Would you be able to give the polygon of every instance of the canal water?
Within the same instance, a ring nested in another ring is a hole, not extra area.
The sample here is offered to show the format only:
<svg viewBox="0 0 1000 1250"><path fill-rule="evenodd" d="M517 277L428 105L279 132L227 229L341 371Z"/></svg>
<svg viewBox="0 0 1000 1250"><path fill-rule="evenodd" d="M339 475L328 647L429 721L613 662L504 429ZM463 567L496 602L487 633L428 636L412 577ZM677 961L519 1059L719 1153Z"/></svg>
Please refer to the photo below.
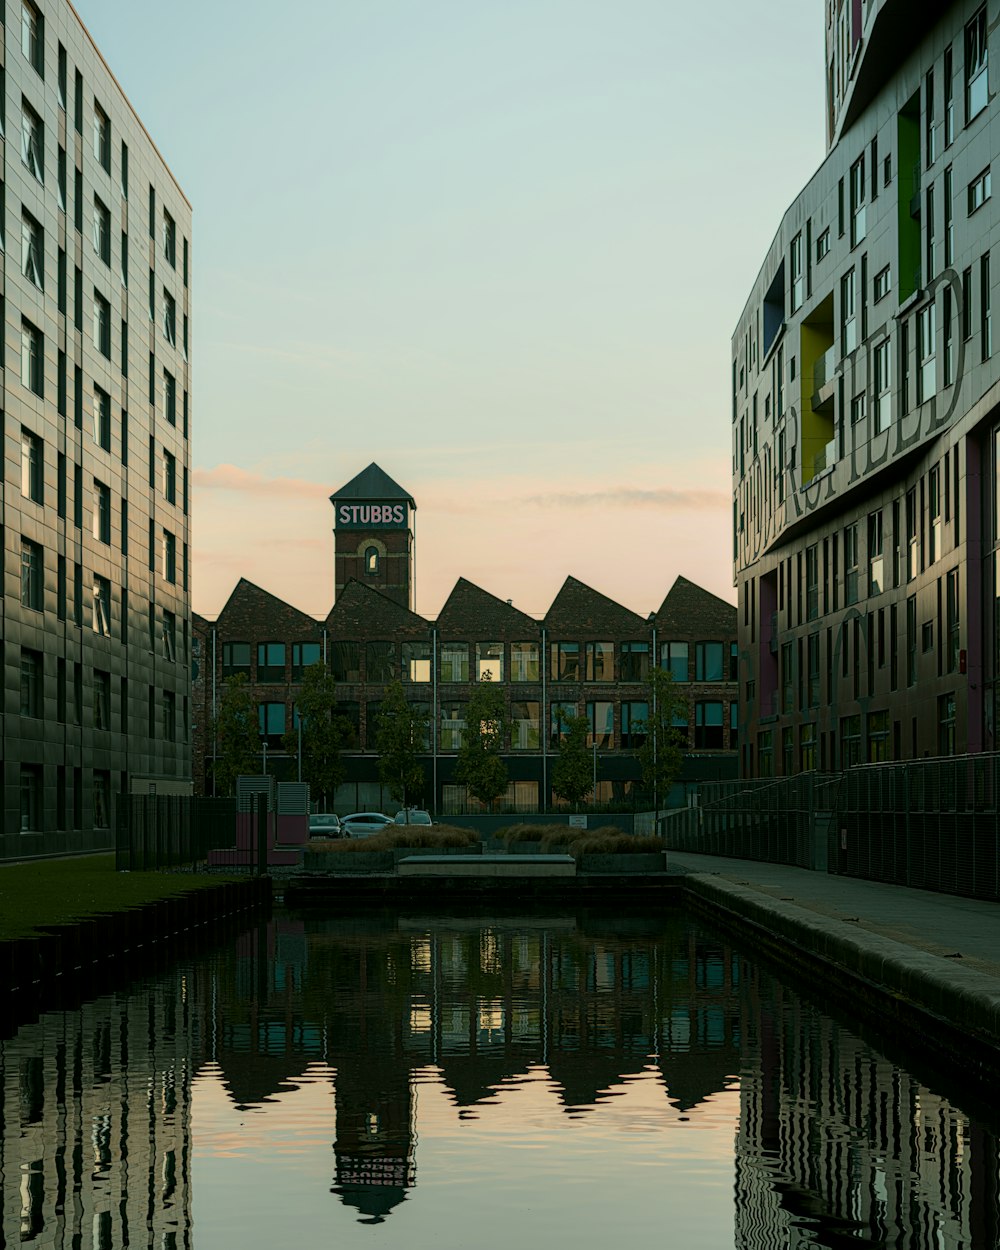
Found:
<svg viewBox="0 0 1000 1250"><path fill-rule="evenodd" d="M745 949L678 912L659 916L531 915L497 918L427 915L321 918L280 913L222 948L69 1013L49 1013L0 1042L2 1244L89 1249L404 1247L408 1250L532 1250L553 1245L611 1250L622 1244L755 1250L807 1246L989 1249L998 1245L998 1149L994 1109L949 1098L955 1075L915 1075L778 980Z"/></svg>

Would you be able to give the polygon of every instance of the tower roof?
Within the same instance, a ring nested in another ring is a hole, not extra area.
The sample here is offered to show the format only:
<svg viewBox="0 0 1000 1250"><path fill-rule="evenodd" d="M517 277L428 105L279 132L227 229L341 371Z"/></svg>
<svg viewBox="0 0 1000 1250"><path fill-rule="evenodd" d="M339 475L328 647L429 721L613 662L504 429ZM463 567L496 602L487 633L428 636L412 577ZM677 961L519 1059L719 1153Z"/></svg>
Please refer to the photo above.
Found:
<svg viewBox="0 0 1000 1250"><path fill-rule="evenodd" d="M414 511L417 506L412 496L382 470L376 463L372 463L329 497L331 503L347 500L374 501L379 500L405 500Z"/></svg>

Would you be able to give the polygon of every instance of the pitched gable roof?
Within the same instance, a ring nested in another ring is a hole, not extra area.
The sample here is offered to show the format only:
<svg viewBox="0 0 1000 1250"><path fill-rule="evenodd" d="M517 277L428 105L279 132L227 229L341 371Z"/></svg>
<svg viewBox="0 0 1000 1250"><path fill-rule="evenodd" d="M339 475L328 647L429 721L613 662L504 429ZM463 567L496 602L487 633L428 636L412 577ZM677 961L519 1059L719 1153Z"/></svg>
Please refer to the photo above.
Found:
<svg viewBox="0 0 1000 1250"><path fill-rule="evenodd" d="M331 503L346 500L374 501L396 499L405 501L415 510L417 506L412 496L382 470L376 463L372 463L330 496Z"/></svg>
<svg viewBox="0 0 1000 1250"><path fill-rule="evenodd" d="M272 638L290 641L295 637L310 638L318 633L319 626L315 619L242 577L217 617L217 627L234 638L241 634L249 641Z"/></svg>
<svg viewBox="0 0 1000 1250"><path fill-rule="evenodd" d="M540 624L530 616L460 576L436 620L439 633L464 638L478 637L483 641L531 640L540 633Z"/></svg>
<svg viewBox="0 0 1000 1250"><path fill-rule="evenodd" d="M324 623L335 638L348 639L375 639L379 634L392 636L427 637L430 632L430 623L423 617L413 612L376 589L355 579L350 579L344 587Z"/></svg>
<svg viewBox="0 0 1000 1250"><path fill-rule="evenodd" d="M737 627L737 611L736 607L682 576L677 576L655 617L657 629L691 630L696 624L704 628L714 627L718 631L735 635Z"/></svg>
<svg viewBox="0 0 1000 1250"><path fill-rule="evenodd" d="M611 635L629 637L635 635L644 637L648 631L647 623L642 617L569 575L563 584L544 619L546 630L551 634L560 634L570 637L607 637Z"/></svg>

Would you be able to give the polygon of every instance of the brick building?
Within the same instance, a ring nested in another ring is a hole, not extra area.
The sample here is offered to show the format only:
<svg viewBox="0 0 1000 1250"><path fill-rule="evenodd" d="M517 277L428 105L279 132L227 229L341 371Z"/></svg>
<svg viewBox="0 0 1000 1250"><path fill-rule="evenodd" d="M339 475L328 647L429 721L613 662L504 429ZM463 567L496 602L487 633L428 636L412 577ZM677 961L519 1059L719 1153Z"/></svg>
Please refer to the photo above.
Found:
<svg viewBox="0 0 1000 1250"><path fill-rule="evenodd" d="M338 711L353 727L345 754L349 778L335 805L341 811L382 806L374 727L387 684L397 678L429 723L424 761L427 805L441 812L465 811L468 799L453 775L473 684L487 675L503 689L510 729L504 752L511 782L506 805L528 812L551 806L550 767L560 741L559 713L587 716L596 765L598 802L631 805L641 782L636 755L649 714L647 676L652 662L669 668L686 693L688 746L683 773L669 800L677 806L700 779L734 776L736 763L736 608L679 576L657 612L643 618L570 576L540 620L460 577L435 619L412 611L412 497L374 464L330 498L336 510L337 595L326 619L314 619L242 578L215 621L194 615L194 773L196 791L212 793L213 721L226 677L245 673L259 706L262 766L280 777L294 778L297 761L284 753L283 735L293 724L296 690L305 666L322 659L337 682ZM340 527L343 500L356 508L346 529ZM340 559L358 561L352 574Z"/></svg>

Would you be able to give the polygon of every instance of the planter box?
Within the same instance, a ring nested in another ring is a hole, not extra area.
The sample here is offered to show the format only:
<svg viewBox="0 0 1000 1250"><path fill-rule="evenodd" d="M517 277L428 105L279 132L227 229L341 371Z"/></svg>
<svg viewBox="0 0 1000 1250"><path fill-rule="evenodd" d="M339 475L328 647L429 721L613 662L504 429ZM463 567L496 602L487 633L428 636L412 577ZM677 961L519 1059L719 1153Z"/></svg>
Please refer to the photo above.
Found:
<svg viewBox="0 0 1000 1250"><path fill-rule="evenodd" d="M608 875L635 874L664 871L664 852L651 852L608 854L589 853L579 856L578 867L581 874L604 874Z"/></svg>
<svg viewBox="0 0 1000 1250"><path fill-rule="evenodd" d="M318 872L345 875L379 873L393 873L395 866L395 859L392 851L374 852L334 852L312 851L305 849L303 867L306 872Z"/></svg>
<svg viewBox="0 0 1000 1250"><path fill-rule="evenodd" d="M391 853L394 858L394 863L398 864L402 859L420 856L458 856L481 855L483 851L482 843L463 847L436 848L432 847L407 848L401 847L394 848Z"/></svg>

